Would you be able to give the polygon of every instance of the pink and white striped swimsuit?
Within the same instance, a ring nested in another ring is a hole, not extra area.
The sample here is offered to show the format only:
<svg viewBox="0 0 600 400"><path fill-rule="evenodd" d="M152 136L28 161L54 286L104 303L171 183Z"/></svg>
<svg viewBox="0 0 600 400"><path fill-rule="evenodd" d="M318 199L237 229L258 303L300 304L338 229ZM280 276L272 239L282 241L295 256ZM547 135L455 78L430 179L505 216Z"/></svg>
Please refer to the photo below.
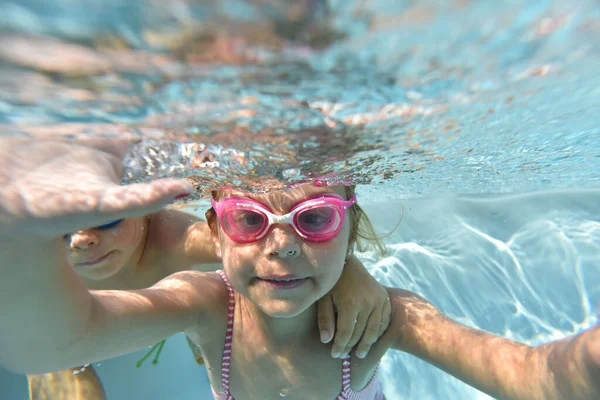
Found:
<svg viewBox="0 0 600 400"><path fill-rule="evenodd" d="M229 295L228 320L222 363L221 385L222 389L221 393L216 392L211 386L215 400L235 400L229 391L229 380L231 353L235 306L235 301L234 292L222 270L218 272L224 281L227 287ZM381 383L377 375L377 369L369 382L361 391L356 391L351 388L351 369L350 356L343 359L342 374L342 390L335 400L384 400L384 397Z"/></svg>

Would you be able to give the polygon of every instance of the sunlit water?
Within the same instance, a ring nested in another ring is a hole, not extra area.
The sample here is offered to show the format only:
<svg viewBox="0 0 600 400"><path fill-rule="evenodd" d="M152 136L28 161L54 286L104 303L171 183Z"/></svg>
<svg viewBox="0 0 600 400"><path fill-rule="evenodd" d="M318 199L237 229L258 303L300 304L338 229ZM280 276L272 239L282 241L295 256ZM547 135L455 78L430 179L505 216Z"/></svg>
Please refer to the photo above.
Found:
<svg viewBox="0 0 600 400"><path fill-rule="evenodd" d="M309 178L360 184L359 199L382 234L390 230L404 213L400 227L385 241L391 254L382 261L361 253L361 258L383 284L410 289L426 297L452 318L532 345L573 333L594 323L600 298L600 178L600 75L600 4L596 1L331 1L329 13L319 1L308 1L301 18L287 16L285 0L261 7L249 1L196 2L120 1L38 1L0 2L0 88L0 130L4 135L133 136L145 139L128 157L125 182L161 176L197 176L200 196L216 185L240 185L254 190L277 188ZM206 372L194 362L183 337L168 340L158 365L134 366L144 352L95 365L110 399L195 399L209 396ZM409 355L389 352L381 367L388 399L474 399L487 397ZM25 397L22 378L9 376L0 382L11 400ZM61 38L32 37L31 32ZM275 26L277 36L263 26Z"/></svg>

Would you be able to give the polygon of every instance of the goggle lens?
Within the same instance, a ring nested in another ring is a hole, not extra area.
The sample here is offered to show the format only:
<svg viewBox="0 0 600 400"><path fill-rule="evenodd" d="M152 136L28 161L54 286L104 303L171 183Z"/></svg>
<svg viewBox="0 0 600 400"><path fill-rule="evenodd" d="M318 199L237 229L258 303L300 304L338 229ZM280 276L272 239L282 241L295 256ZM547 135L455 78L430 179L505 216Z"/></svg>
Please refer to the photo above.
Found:
<svg viewBox="0 0 600 400"><path fill-rule="evenodd" d="M320 206L301 211L295 217L295 224L298 229L309 237L327 235L337 230L341 224L341 217L336 209L330 206Z"/></svg>
<svg viewBox="0 0 600 400"><path fill-rule="evenodd" d="M347 201L337 196L330 195L299 202L287 215L275 215L263 205L251 199L234 197L224 199L219 202L212 200L211 202L219 218L222 228L233 240L244 243L260 240L267 232L273 223L290 223L298 235L309 241L327 241L337 234L343 223L347 208L357 201L354 195Z"/></svg>
<svg viewBox="0 0 600 400"><path fill-rule="evenodd" d="M267 216L255 210L249 209L232 209L225 211L221 217L221 223L224 230L228 235L236 237L243 241L253 241L267 228L268 222Z"/></svg>

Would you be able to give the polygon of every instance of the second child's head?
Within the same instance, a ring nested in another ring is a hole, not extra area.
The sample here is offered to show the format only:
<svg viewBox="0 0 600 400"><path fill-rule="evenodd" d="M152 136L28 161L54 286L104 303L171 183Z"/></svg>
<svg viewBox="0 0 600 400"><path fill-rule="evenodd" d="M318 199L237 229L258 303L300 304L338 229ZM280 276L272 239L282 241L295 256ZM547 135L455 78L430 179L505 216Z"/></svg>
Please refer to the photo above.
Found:
<svg viewBox="0 0 600 400"><path fill-rule="evenodd" d="M356 203L353 187L318 187L307 184L286 191L266 194L256 194L233 190L222 190L213 193L213 207L206 213L217 252L222 259L225 272L234 289L252 301L266 314L273 317L293 317L303 312L331 290L340 278L347 256L351 254L356 243L361 237L373 236L369 221Z"/></svg>
<svg viewBox="0 0 600 400"><path fill-rule="evenodd" d="M94 280L103 280L115 275L120 272L129 261L138 254L144 245L147 232L147 217L116 220L103 225L78 231L64 237L67 254L67 261L77 274L87 279Z"/></svg>

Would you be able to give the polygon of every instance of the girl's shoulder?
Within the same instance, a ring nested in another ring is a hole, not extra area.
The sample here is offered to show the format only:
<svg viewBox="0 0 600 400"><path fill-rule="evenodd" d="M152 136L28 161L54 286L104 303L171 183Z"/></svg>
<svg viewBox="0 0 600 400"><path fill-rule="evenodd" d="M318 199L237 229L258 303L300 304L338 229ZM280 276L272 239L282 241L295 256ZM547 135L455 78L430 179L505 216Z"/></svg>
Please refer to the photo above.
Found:
<svg viewBox="0 0 600 400"><path fill-rule="evenodd" d="M193 304L202 304L206 303L213 304L228 303L229 292L226 284L220 275L217 271L207 272L203 272L195 270L186 270L173 273L160 281L155 286L171 291L179 297L185 297L187 302Z"/></svg>
<svg viewBox="0 0 600 400"><path fill-rule="evenodd" d="M438 329L439 323L446 320L445 316L431 303L418 294L404 289L387 287L391 305L391 317L389 326L386 332L383 334L374 347L381 346L380 351L385 351L391 348L404 351L410 351L413 346L415 337L417 337L421 334L427 334Z"/></svg>
<svg viewBox="0 0 600 400"><path fill-rule="evenodd" d="M198 328L203 330L203 326L211 330L213 322L217 323L220 318L226 320L229 300L229 294L227 286L221 277L218 272L203 272L192 270L187 270L174 273L156 284L156 288L167 290L166 296L172 296L175 301L185 304L193 309L198 320Z"/></svg>
<svg viewBox="0 0 600 400"><path fill-rule="evenodd" d="M181 271L172 275L173 278L177 279L179 285L192 287L195 294L200 296L197 318L197 322L184 332L198 346L203 347L208 343L220 342L225 334L229 309L229 292L226 284L218 272Z"/></svg>

